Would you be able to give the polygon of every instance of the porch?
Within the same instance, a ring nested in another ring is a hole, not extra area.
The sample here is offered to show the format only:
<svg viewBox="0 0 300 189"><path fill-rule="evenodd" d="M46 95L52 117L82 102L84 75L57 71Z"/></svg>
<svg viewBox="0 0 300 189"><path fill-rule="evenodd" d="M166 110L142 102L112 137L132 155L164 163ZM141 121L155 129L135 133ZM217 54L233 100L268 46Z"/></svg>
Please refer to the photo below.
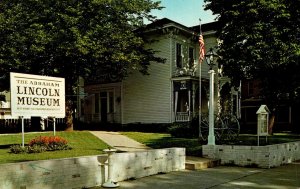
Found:
<svg viewBox="0 0 300 189"><path fill-rule="evenodd" d="M207 111L207 106L206 81L204 81L202 86L202 90L200 90L199 89L199 82L198 78L186 77L175 77L177 78L173 78L173 83L174 89L173 94L174 110L173 108L174 116L174 122L187 122L192 121L192 119L198 115L199 112L200 102L201 104L202 111ZM199 101L200 97L202 99ZM201 91L201 95L200 96L200 91Z"/></svg>

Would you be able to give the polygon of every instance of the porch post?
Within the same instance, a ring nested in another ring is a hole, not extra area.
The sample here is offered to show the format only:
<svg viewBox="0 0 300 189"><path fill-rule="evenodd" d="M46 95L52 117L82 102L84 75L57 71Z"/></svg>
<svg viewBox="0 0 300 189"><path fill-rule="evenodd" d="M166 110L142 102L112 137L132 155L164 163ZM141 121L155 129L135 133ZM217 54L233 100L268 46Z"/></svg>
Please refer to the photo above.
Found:
<svg viewBox="0 0 300 189"><path fill-rule="evenodd" d="M178 97L178 91L176 91L175 94L175 109L174 107L175 113L174 111L175 123L176 121L177 116L176 118L177 111Z"/></svg>
<svg viewBox="0 0 300 189"><path fill-rule="evenodd" d="M189 88L188 93L188 121L192 120L191 119L191 91Z"/></svg>
<svg viewBox="0 0 300 189"><path fill-rule="evenodd" d="M193 84L192 97L192 109L194 113L195 111L195 84ZM192 116L194 116L193 114Z"/></svg>

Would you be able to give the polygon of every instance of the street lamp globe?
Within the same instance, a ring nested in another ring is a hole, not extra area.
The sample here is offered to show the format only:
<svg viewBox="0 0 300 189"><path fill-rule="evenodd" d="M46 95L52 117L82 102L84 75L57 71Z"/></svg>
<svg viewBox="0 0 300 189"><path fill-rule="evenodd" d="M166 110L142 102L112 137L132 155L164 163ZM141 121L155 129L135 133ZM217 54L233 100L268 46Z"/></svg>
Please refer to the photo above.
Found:
<svg viewBox="0 0 300 189"><path fill-rule="evenodd" d="M212 70L214 65L216 65L216 62L219 56L217 54L213 49L214 48L210 48L210 49L205 55L206 62L210 68L210 70Z"/></svg>

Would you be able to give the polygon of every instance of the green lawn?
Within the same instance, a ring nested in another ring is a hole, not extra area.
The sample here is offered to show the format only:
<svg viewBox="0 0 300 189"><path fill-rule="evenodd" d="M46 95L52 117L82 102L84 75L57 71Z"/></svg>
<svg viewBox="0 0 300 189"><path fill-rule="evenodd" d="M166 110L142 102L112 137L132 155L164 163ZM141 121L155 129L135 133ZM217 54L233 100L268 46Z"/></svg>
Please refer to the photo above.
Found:
<svg viewBox="0 0 300 189"><path fill-rule="evenodd" d="M171 137L170 134L147 133L137 132L122 132L122 134L127 136L154 149L172 147L186 147L186 154L189 156L202 156L202 145L207 144L207 142L203 141L199 141L198 139L180 138ZM267 144L274 144L298 141L300 140L300 135L283 133L276 133L273 135L268 137ZM240 145L252 145L257 146L257 136L252 134L242 134L234 141L225 141L217 142L217 144ZM260 145L266 145L266 137L260 137Z"/></svg>
<svg viewBox="0 0 300 189"><path fill-rule="evenodd" d="M185 147L186 149L186 154L189 156L201 156L202 154L202 145L199 141L198 139L178 138L173 137L169 134L150 133L134 132L121 132L122 134L127 136L154 149L162 148L175 147Z"/></svg>
<svg viewBox="0 0 300 189"><path fill-rule="evenodd" d="M13 144L22 144L22 137L21 133L19 134L0 135L0 164L7 163L21 162L26 161L39 160L52 159L72 157L92 155L102 154L104 149L109 146L90 133L86 131L75 131L73 132L56 132L56 136L60 136L67 140L72 149L68 150L48 152L29 154L13 154L9 152L9 147ZM29 141L37 136L51 136L54 134L51 132L46 132L44 133L25 133L25 144L28 144Z"/></svg>
<svg viewBox="0 0 300 189"><path fill-rule="evenodd" d="M103 154L103 149L109 148L106 144L90 133L86 131L75 131L73 132L56 132L56 135L65 138L73 149L71 150L48 152L29 154L13 154L9 152L9 147L13 144L21 144L22 140L22 134L18 134L0 135L0 164L7 163L21 162L25 161L38 160L52 159L72 157L91 155ZM179 138L171 137L170 134L149 133L135 132L121 132L122 134L127 136L154 149L173 147L186 147L186 154L190 156L202 156L202 145L207 143L205 142L201 142L197 139ZM272 144L288 142L300 140L300 135L282 134L275 134L268 137L268 143ZM237 145L235 144L244 145L257 145L257 136L253 135L241 135L238 140L230 144ZM32 139L38 136L52 136L53 132L45 132L41 133L25 133L25 145ZM261 144L265 142L265 137L261 137Z"/></svg>
<svg viewBox="0 0 300 189"><path fill-rule="evenodd" d="M261 136L260 139L260 145L269 145L283 143L298 141L300 140L300 135L295 134L283 133L275 133L272 135L267 137L267 140L265 136ZM241 134L237 140L233 142L228 142L228 144L239 145L257 145L258 141L257 135L249 134Z"/></svg>

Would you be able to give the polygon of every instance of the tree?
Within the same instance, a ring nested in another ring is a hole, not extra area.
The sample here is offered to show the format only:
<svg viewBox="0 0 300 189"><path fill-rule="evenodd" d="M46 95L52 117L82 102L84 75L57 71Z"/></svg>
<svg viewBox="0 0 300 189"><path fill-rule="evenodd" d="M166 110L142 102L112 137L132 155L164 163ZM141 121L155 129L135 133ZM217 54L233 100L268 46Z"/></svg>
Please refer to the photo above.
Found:
<svg viewBox="0 0 300 189"><path fill-rule="evenodd" d="M299 34L300 22L299 16L300 10L300 4L299 0L249 0L241 1L233 0L229 1L225 0L206 0L206 9L210 9L214 14L218 14L218 21L220 25L217 35L221 42L218 54L223 58L219 62L224 65L224 73L232 78L235 83L244 78L251 79L257 79L261 81L261 93L266 101L271 110L275 111L281 100L286 100L291 103L296 100L300 100L300 76L298 70L300 70L299 60L300 52Z"/></svg>
<svg viewBox="0 0 300 189"><path fill-rule="evenodd" d="M64 77L66 81L66 94L69 102L74 94L74 87L79 76L89 80L96 80L98 76L108 75L112 78L120 80L128 75L130 69L137 69L146 75L148 66L151 61L158 62L164 62L161 58L155 56L155 52L151 49L145 49L144 45L146 41L144 37L139 33L134 31L141 26L141 20L144 18L152 21L155 17L150 14L151 9L161 9L160 2L153 2L149 0L34 0L0 0L0 77L2 78L0 88L8 88L9 71L52 76ZM72 128L72 124L68 126Z"/></svg>

